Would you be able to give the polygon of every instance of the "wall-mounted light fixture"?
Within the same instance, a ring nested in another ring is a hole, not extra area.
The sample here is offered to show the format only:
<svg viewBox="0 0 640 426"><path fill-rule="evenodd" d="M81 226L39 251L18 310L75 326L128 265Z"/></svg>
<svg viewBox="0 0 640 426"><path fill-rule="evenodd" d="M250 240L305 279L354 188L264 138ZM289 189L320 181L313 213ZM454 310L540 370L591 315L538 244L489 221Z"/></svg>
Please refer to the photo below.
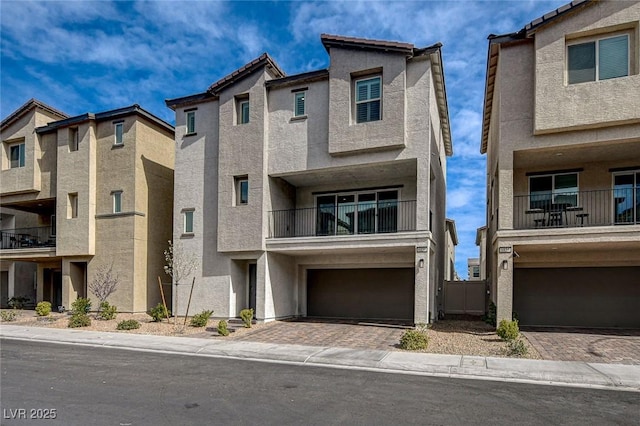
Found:
<svg viewBox="0 0 640 426"><path fill-rule="evenodd" d="M503 260L502 263L502 268L503 270L507 270L508 268L508 262L507 260Z"/></svg>
<svg viewBox="0 0 640 426"><path fill-rule="evenodd" d="M420 259L418 263L419 268L424 268L424 259Z"/></svg>

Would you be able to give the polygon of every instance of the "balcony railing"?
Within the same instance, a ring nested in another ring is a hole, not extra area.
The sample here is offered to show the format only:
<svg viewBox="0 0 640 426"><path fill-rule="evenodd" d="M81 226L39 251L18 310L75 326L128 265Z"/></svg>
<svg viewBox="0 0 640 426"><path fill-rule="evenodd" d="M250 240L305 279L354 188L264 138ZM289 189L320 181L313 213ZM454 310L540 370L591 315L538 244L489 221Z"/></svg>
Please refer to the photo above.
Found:
<svg viewBox="0 0 640 426"><path fill-rule="evenodd" d="M602 226L634 224L640 224L640 188L618 188L609 190L601 190L539 194L514 197L514 229L520 229Z"/></svg>
<svg viewBox="0 0 640 426"><path fill-rule="evenodd" d="M1 240L1 249L22 249L29 248L52 247L56 247L56 239L55 235L52 235L52 226L47 226L43 227L38 227L0 230Z"/></svg>
<svg viewBox="0 0 640 426"><path fill-rule="evenodd" d="M416 230L416 201L390 201L384 201L342 204L334 205L324 205L313 208L282 210L273 211L269 212L269 238L281 238L343 235L392 233Z"/></svg>

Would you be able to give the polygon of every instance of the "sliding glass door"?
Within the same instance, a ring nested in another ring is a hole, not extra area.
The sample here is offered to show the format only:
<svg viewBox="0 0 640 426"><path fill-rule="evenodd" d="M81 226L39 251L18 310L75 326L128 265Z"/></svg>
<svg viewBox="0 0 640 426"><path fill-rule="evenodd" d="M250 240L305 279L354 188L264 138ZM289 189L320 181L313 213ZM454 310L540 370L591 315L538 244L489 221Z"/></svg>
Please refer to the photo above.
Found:
<svg viewBox="0 0 640 426"><path fill-rule="evenodd" d="M398 190L349 193L343 193L318 196L316 202L316 236L333 235L367 234L397 232L398 226Z"/></svg>
<svg viewBox="0 0 640 426"><path fill-rule="evenodd" d="M616 224L633 223L640 223L640 172L633 172L629 173L622 173L614 175L614 189L613 194L614 216Z"/></svg>

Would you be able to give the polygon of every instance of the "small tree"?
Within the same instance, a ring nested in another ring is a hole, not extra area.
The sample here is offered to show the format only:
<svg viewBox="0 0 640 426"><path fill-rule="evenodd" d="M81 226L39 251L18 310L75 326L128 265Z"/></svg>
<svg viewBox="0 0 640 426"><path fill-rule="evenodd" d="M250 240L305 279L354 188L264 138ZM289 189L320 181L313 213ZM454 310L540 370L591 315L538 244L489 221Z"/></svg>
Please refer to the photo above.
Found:
<svg viewBox="0 0 640 426"><path fill-rule="evenodd" d="M175 312L174 323L177 318L178 307L177 302L178 294L177 287L183 279L189 276L197 270L198 264L197 257L192 253L185 251L184 247L179 240L175 244L171 241L168 241L169 247L164 252L166 264L164 268L165 273L172 277L173 285L173 292L174 310ZM185 315L185 321L188 314L187 311Z"/></svg>
<svg viewBox="0 0 640 426"><path fill-rule="evenodd" d="M96 268L96 273L93 280L88 285L88 289L99 299L100 305L112 294L116 291L119 285L119 277L113 273L113 263L107 268L106 264Z"/></svg>
<svg viewBox="0 0 640 426"><path fill-rule="evenodd" d="M164 270L167 275L171 276L175 284L179 284L185 277L187 277L197 270L198 263L196 257L192 254L185 251L183 246L178 240L175 244L168 240L169 246L164 252L166 263Z"/></svg>

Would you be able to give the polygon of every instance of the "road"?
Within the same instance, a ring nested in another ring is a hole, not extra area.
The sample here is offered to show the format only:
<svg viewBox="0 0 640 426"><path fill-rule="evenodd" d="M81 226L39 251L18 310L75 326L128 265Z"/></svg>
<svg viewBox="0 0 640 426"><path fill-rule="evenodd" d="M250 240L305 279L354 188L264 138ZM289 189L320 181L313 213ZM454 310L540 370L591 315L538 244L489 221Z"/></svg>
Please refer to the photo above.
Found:
<svg viewBox="0 0 640 426"><path fill-rule="evenodd" d="M333 424L465 424L635 424L640 413L640 393L547 386L477 380L466 380L395 374L154 353L107 348L19 341L1 339L1 425L52 424L77 425L177 425L276 424L280 425ZM55 420L30 419L51 414L55 408Z"/></svg>

